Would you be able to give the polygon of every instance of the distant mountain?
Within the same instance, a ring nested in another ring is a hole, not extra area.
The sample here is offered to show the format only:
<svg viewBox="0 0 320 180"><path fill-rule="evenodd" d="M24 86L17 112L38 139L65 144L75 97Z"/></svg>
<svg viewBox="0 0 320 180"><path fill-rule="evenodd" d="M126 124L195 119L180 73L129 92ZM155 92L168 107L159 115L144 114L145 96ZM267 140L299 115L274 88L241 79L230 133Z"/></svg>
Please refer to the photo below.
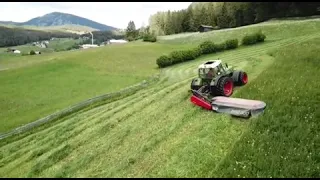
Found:
<svg viewBox="0 0 320 180"><path fill-rule="evenodd" d="M10 21L0 21L0 24L11 25L17 25L21 23Z"/></svg>
<svg viewBox="0 0 320 180"><path fill-rule="evenodd" d="M117 28L99 23L85 18L70 14L58 12L52 12L54 13L50 13L43 16L37 17L25 22L20 23L9 21L0 21L0 24L12 25L25 26L25 25L32 26L42 26L46 27L51 26L72 25L78 25L90 27L96 29L103 31L109 30L114 31L112 30L117 30Z"/></svg>

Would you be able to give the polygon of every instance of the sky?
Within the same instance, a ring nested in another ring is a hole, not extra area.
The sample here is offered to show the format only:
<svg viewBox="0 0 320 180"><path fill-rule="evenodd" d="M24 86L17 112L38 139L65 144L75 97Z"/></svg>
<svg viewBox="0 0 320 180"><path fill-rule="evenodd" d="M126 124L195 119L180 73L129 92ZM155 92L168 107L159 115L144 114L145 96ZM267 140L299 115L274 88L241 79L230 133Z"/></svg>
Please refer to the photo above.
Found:
<svg viewBox="0 0 320 180"><path fill-rule="evenodd" d="M75 15L89 19L100 23L118 28L126 29L129 21L132 20L135 22L136 27L140 27L143 25L148 25L148 20L150 15L154 14L159 11L176 10L186 9L192 2L0 2L0 21L5 21L24 22L36 17L42 16L49 13L54 12L60 12L67 13Z"/></svg>

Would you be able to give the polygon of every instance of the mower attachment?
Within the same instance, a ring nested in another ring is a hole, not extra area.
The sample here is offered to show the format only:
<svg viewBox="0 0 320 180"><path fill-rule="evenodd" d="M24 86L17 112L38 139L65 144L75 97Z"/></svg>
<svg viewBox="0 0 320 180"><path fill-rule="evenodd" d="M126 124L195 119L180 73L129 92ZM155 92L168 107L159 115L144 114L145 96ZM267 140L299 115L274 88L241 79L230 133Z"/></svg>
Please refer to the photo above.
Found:
<svg viewBox="0 0 320 180"><path fill-rule="evenodd" d="M194 104L204 108L208 110L212 110L212 106L211 106L210 102L208 102L205 100L194 95L190 97L192 98L190 99L193 104L194 102Z"/></svg>
<svg viewBox="0 0 320 180"><path fill-rule="evenodd" d="M262 113L266 107L266 103L256 100L252 100L237 98L233 98L221 96L217 96L217 97L212 98L212 104L211 102L212 108L213 110L220 113L227 113L232 115L237 116L248 118L252 116L256 116Z"/></svg>
<svg viewBox="0 0 320 180"><path fill-rule="evenodd" d="M204 108L208 110L212 110L219 113L226 113L235 116L241 117L248 118L252 116L256 116L263 112L266 106L265 102L255 100L251 100L238 98L234 98L221 96L217 96L209 100L206 96L201 93L197 91L193 91L192 90L193 94L190 99L192 103L196 105Z"/></svg>

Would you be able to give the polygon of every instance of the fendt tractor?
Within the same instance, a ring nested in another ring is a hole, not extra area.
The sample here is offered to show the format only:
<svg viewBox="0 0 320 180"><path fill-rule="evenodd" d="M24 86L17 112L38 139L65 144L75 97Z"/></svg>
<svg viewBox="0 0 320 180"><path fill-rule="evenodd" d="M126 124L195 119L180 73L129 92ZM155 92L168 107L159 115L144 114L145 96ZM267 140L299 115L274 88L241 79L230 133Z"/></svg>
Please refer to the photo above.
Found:
<svg viewBox="0 0 320 180"><path fill-rule="evenodd" d="M248 76L246 72L240 70L236 70L232 67L228 67L228 64L223 65L221 60L210 60L198 66L198 77L192 79L191 86L191 90L193 94L191 97L191 102L197 105L209 110L213 110L217 112L226 113L236 116L244 117L246 118L259 114L264 111L266 105L263 101L250 100L238 98L231 98L235 86L242 86L248 84Z"/></svg>

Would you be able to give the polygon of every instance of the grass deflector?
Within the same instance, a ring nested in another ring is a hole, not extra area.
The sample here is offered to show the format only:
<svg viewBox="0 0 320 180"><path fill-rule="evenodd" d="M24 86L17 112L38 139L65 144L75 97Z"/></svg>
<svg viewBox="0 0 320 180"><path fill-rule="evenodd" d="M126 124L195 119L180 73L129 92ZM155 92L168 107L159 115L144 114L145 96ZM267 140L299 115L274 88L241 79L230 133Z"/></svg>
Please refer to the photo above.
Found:
<svg viewBox="0 0 320 180"><path fill-rule="evenodd" d="M248 76L246 72L232 69L234 67L228 67L228 64L223 65L221 60L211 60L199 65L198 70L198 77L193 79L191 83L191 90L193 94L190 99L192 103L208 110L212 110L217 112L230 114L236 116L248 118L252 116L258 115L263 112L266 106L265 102L254 100L250 100L238 98L232 98L230 97L233 93L234 86L242 86L248 83Z"/></svg>

